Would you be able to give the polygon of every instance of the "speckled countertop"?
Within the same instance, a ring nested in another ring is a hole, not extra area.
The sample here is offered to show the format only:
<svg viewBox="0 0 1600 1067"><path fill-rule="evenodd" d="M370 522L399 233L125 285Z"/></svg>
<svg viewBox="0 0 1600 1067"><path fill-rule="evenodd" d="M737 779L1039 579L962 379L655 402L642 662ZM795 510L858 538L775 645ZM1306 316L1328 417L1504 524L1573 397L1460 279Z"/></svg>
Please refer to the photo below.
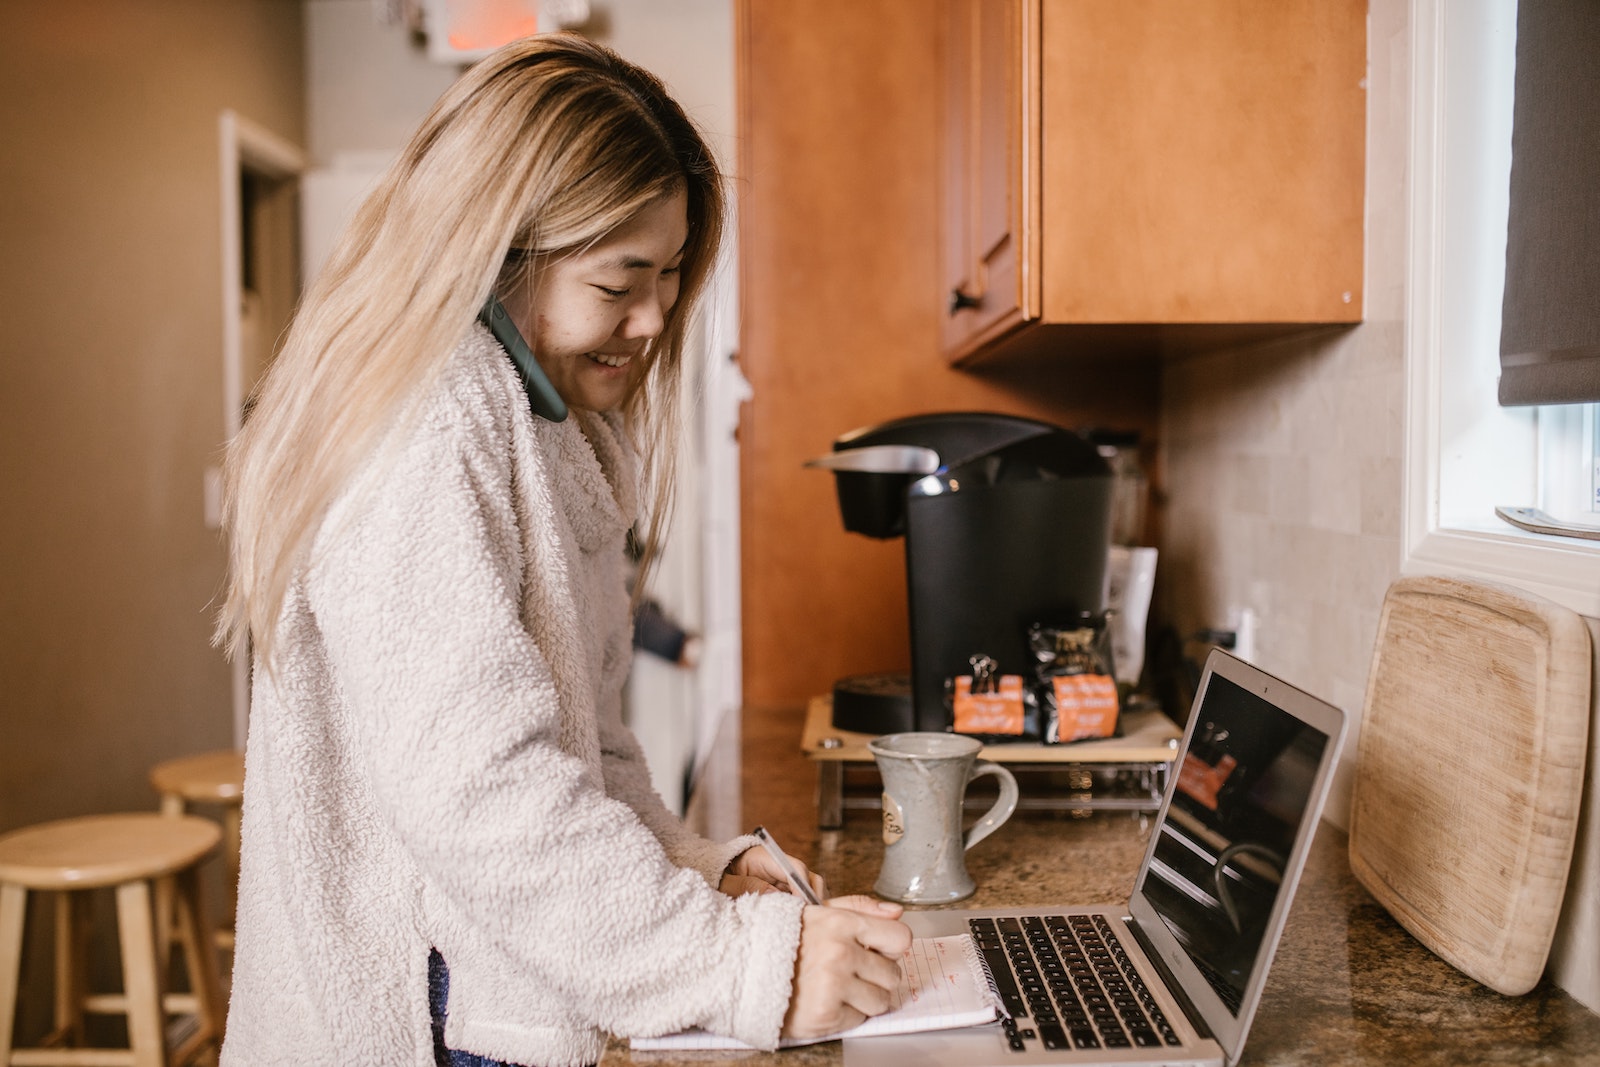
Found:
<svg viewBox="0 0 1600 1067"><path fill-rule="evenodd" d="M1334 825L1322 824L1240 1063L1289 1067L1344 1067L1348 1065L1511 1065L1533 1067L1600 1064L1600 1018L1546 980L1524 998L1502 997L1456 971L1416 942L1351 876L1347 861L1347 836ZM973 907L1126 900L1149 830L1128 813L1101 812L1089 818L1029 811L1018 815L967 855L979 891L961 907ZM841 831L817 831L802 786L793 790L788 810L776 819L759 815L823 875L834 893L867 892L876 876L882 848L877 820L868 812L851 811ZM600 1062L607 1067L675 1067L679 1064L771 1064L780 1067L837 1067L842 1045L832 1042L772 1054L631 1052L624 1042L613 1042ZM762 750L747 744L745 778L761 773ZM803 763L786 767L788 781L809 770Z"/></svg>

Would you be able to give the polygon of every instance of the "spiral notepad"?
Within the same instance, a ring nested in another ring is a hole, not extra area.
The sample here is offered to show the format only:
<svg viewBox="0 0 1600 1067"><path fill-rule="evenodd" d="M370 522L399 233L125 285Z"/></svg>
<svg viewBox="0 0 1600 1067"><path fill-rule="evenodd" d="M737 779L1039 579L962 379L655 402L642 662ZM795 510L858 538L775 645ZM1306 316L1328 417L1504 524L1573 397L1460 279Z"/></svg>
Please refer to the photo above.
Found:
<svg viewBox="0 0 1600 1067"><path fill-rule="evenodd" d="M787 1047L837 1039L908 1033L979 1025L994 1020L999 1009L970 935L913 940L909 954L900 961L901 979L887 1011L843 1032L810 1039L782 1039L780 1046ZM750 1047L741 1042L697 1029L659 1037L632 1039L631 1046L638 1050L693 1049L744 1049Z"/></svg>

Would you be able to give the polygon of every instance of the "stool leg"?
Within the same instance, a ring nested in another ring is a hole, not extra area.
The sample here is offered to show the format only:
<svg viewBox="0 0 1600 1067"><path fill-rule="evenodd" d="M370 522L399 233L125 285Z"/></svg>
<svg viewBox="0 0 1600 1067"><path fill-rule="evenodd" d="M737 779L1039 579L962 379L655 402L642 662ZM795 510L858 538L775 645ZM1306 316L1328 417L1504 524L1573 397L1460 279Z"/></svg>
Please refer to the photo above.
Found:
<svg viewBox="0 0 1600 1067"><path fill-rule="evenodd" d="M166 1067L164 1020L162 1006L162 980L158 967L150 887L146 881L133 881L118 886L116 892L119 931L127 1008L128 1029L134 1067Z"/></svg>
<svg viewBox="0 0 1600 1067"><path fill-rule="evenodd" d="M56 963L55 1026L52 1039L73 1046L83 1044L83 1000L87 994L85 950L87 935L87 915L72 891L60 891L56 896L55 959Z"/></svg>
<svg viewBox="0 0 1600 1067"><path fill-rule="evenodd" d="M242 812L239 803L228 805L224 812L224 840L223 845L225 882L225 929L217 932L218 945L229 949L233 948L238 885L240 873L241 829Z"/></svg>
<svg viewBox="0 0 1600 1067"><path fill-rule="evenodd" d="M159 970L165 981L170 974L170 967L172 944L176 935L174 925L174 885L171 876L156 878L152 884L155 948Z"/></svg>
<svg viewBox="0 0 1600 1067"><path fill-rule="evenodd" d="M27 891L20 885L4 884L0 886L0 1062L9 1062L11 1049L20 971Z"/></svg>
<svg viewBox="0 0 1600 1067"><path fill-rule="evenodd" d="M173 887L170 878L161 878L155 882L155 921L156 947L162 976L168 975L171 950L173 913ZM186 801L179 795L169 793L160 796L160 814L169 817L178 817L187 813Z"/></svg>
<svg viewBox="0 0 1600 1067"><path fill-rule="evenodd" d="M198 866L176 874L177 906L177 919L184 931L183 941L189 983L195 997L198 1028L195 1047L211 1043L220 1044L224 1028L224 1017L214 936L204 911Z"/></svg>

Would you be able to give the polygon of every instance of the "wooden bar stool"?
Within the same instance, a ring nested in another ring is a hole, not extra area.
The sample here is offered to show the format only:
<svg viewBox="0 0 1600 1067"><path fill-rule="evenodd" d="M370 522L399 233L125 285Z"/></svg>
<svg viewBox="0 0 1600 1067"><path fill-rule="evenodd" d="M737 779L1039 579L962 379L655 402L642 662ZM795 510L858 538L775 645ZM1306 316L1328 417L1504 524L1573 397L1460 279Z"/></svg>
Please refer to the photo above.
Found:
<svg viewBox="0 0 1600 1067"><path fill-rule="evenodd" d="M223 828L224 902L225 925L218 926L215 936L219 948L231 950L234 942L232 919L236 906L240 849L240 823L245 759L240 751L226 749L163 761L150 770L150 781L160 798L160 810L166 815L188 814L193 803L221 807Z"/></svg>
<svg viewBox="0 0 1600 1067"><path fill-rule="evenodd" d="M215 951L200 896L197 865L216 848L222 833L213 821L191 816L169 817L154 813L131 813L70 819L28 827L0 837L0 1065L83 1067L125 1064L134 1067L177 1067L220 1041L224 1019ZM39 1048L12 1048L27 899L30 890L57 894L55 1029ZM124 986L121 994L89 995L85 983L87 927L82 891L114 887ZM153 883L170 878L191 994L168 994L154 923ZM126 1014L129 1049L68 1047L82 1040L84 1013ZM168 1058L166 1015L193 1015L193 1029Z"/></svg>

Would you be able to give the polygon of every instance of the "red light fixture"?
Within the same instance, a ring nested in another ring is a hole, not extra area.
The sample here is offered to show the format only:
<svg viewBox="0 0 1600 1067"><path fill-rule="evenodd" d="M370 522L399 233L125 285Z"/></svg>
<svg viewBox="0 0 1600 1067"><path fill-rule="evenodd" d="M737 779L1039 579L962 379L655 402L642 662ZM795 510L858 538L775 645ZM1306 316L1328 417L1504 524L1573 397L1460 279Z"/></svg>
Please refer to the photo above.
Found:
<svg viewBox="0 0 1600 1067"><path fill-rule="evenodd" d="M470 63L482 58L500 46L538 31L540 0L426 0L423 5L429 58L442 62Z"/></svg>

